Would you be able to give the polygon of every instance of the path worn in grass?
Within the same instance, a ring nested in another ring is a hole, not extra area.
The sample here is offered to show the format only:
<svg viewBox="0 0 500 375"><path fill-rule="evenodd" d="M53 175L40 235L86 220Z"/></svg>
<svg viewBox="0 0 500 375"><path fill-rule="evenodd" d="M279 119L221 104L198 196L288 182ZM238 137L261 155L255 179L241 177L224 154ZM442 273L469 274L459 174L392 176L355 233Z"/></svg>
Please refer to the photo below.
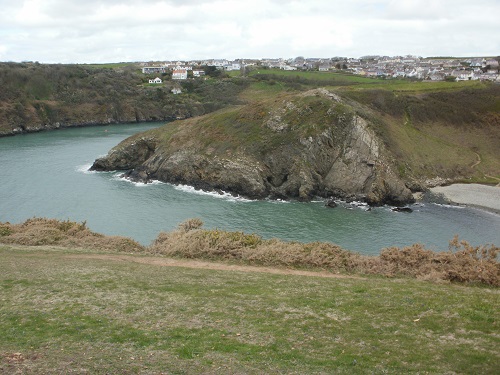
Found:
<svg viewBox="0 0 500 375"><path fill-rule="evenodd" d="M77 255L68 255L67 258L82 259L97 259L113 261L121 261L138 263L166 267L181 267L197 269L201 269L225 271L252 272L265 273L280 275L291 275L308 276L328 278L341 278L366 279L358 276L331 273L326 271L310 271L280 268L266 267L250 266L222 263L211 262L196 260L178 259L159 257L143 257L123 255L107 254L79 254Z"/></svg>

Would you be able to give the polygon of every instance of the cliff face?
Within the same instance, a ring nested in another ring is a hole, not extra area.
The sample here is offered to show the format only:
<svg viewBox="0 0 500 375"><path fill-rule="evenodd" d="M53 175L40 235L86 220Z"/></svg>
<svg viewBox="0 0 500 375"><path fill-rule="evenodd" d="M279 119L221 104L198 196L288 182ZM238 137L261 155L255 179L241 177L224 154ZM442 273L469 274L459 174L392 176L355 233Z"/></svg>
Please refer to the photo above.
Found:
<svg viewBox="0 0 500 375"><path fill-rule="evenodd" d="M225 110L212 115L170 124L163 128L140 134L126 140L116 147L105 157L95 161L92 170L128 170L127 174L130 178L144 181L155 179L167 182L188 184L205 189L220 189L253 198L278 198L308 200L316 196L363 200L371 204L403 204L413 200L411 193L400 179L392 172L390 155L373 131L367 121L357 115L337 96L323 89L317 89L298 95L282 97L268 102Z"/></svg>

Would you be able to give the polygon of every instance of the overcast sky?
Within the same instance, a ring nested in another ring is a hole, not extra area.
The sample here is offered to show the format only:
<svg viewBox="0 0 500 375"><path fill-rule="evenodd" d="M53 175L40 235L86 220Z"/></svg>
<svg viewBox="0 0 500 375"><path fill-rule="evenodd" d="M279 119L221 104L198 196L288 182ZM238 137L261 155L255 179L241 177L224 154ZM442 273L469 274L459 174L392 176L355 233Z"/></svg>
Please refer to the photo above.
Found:
<svg viewBox="0 0 500 375"><path fill-rule="evenodd" d="M191 60L216 58L317 57L347 56L356 57L372 54L388 55L453 56L500 56L500 0L302 0L298 1L286 0L105 0L0 0L0 61L38 61L44 63L83 63L173 60Z"/></svg>

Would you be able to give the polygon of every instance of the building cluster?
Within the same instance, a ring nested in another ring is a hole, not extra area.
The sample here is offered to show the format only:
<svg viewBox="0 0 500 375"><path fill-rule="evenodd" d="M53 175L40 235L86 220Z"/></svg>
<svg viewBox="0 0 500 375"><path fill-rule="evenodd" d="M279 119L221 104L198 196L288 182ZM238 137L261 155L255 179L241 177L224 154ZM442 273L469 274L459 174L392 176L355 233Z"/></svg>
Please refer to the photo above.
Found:
<svg viewBox="0 0 500 375"><path fill-rule="evenodd" d="M422 80L442 81L446 79L460 81L467 80L480 80L499 81L499 61L491 58L423 58L415 56L395 57L388 57L370 56L365 58L355 59L347 59L343 64L355 74L374 77L403 78L412 78Z"/></svg>
<svg viewBox="0 0 500 375"><path fill-rule="evenodd" d="M172 72L172 80L184 80L188 78L190 71L193 77L201 77L205 75L205 70L201 67L212 66L218 69L229 71L238 70L245 66L251 65L254 63L245 63L241 61L230 61L223 59L213 59L215 60L196 61L180 62L182 61L172 62L166 62L156 65L151 66L144 63L142 69L142 73L147 74L158 74Z"/></svg>
<svg viewBox="0 0 500 375"><path fill-rule="evenodd" d="M227 71L232 71L251 66L289 70L342 71L368 77L401 78L436 81L449 80L461 81L466 80L484 80L500 82L499 59L483 57L475 58L424 58L416 56L409 55L405 56L365 56L358 58L337 57L329 58L310 58L298 57L290 59L233 60L217 59L200 61L176 62L166 62L152 66L143 63L142 72L146 74L159 74L171 71L173 80L185 80L188 76L199 77L205 74L203 67L208 66Z"/></svg>

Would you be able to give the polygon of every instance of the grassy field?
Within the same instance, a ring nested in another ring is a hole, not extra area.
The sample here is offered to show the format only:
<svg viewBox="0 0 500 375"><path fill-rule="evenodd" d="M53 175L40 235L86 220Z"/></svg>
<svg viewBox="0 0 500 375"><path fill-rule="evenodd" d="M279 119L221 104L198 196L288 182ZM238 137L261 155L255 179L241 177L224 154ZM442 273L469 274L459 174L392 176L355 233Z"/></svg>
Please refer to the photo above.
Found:
<svg viewBox="0 0 500 375"><path fill-rule="evenodd" d="M80 64L83 66L98 69L119 69L127 67L133 67L137 69L141 68L140 67L140 64L136 63L124 62L120 62L122 63L107 63L97 64L99 63L91 64Z"/></svg>
<svg viewBox="0 0 500 375"><path fill-rule="evenodd" d="M191 266L188 261L183 267L164 266L167 259L141 255L108 254L46 246L36 248L0 245L0 373L42 373L245 374L279 373L296 374L396 374L409 373L432 374L498 374L500 335L500 296L498 288L476 287L433 283L409 279L390 279L378 277L318 277L231 270L212 270Z"/></svg>
<svg viewBox="0 0 500 375"><path fill-rule="evenodd" d="M248 76L267 81L273 81L277 84L283 85L283 82L293 83L295 82L303 85L322 86L332 90L343 91L352 91L369 89L372 90L384 90L412 94L421 94L433 92L441 92L462 90L466 88L471 89L484 87L484 83L477 81L447 82L445 81L414 81L406 79L388 79L365 77L348 73L338 72L300 71L286 71L278 69L255 69L250 72ZM231 72L233 76L239 76L239 72L235 73Z"/></svg>

